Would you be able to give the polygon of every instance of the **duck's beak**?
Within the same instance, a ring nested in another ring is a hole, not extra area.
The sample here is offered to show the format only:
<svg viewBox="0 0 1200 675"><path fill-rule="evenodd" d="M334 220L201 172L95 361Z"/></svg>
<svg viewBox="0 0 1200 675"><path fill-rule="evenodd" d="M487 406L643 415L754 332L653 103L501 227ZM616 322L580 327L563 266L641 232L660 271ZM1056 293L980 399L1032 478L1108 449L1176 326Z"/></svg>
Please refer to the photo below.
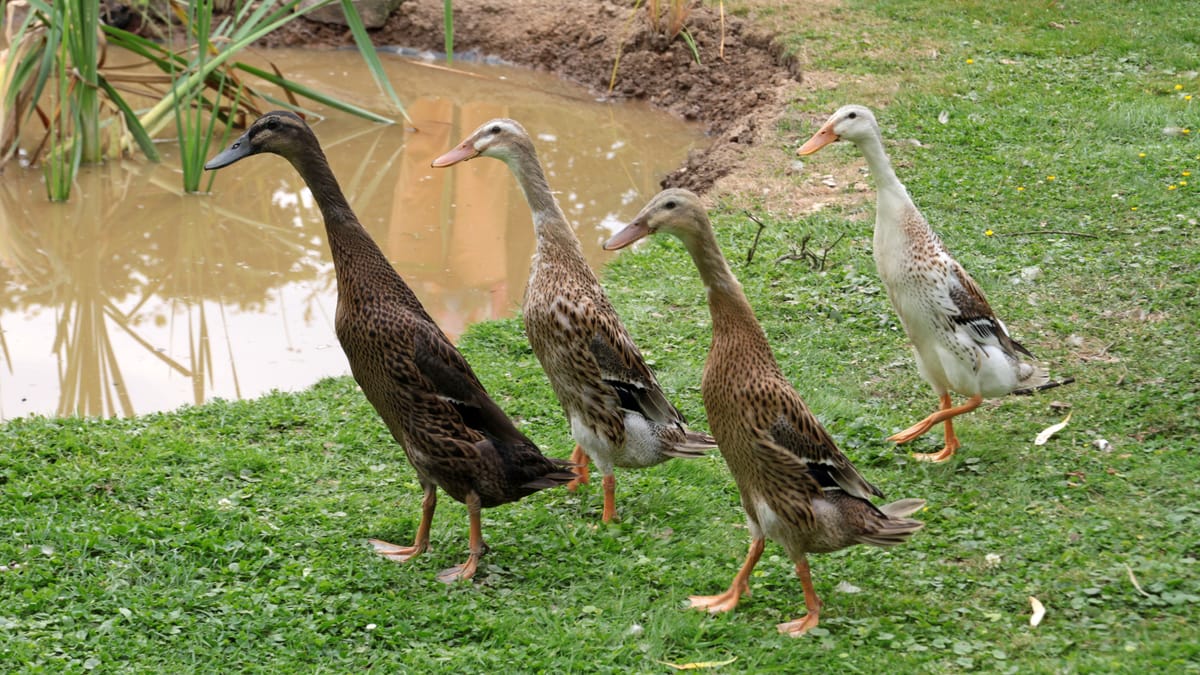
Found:
<svg viewBox="0 0 1200 675"><path fill-rule="evenodd" d="M650 232L648 227L642 220L638 219L632 222L620 231L611 237L603 246L604 250L613 251L626 247L635 242L647 236Z"/></svg>
<svg viewBox="0 0 1200 675"><path fill-rule="evenodd" d="M833 126L832 122L828 122L823 126L807 141L798 149L797 154L801 156L809 155L834 142L839 140L839 136L833 131Z"/></svg>
<svg viewBox="0 0 1200 675"><path fill-rule="evenodd" d="M468 138L451 150L432 161L431 166L435 168L441 168L448 167L457 163L475 158L481 154L475 148Z"/></svg>
<svg viewBox="0 0 1200 675"><path fill-rule="evenodd" d="M212 158L204 165L204 169L209 170L219 169L229 165L252 154L252 147L249 138L249 133L247 132L234 141L229 147Z"/></svg>

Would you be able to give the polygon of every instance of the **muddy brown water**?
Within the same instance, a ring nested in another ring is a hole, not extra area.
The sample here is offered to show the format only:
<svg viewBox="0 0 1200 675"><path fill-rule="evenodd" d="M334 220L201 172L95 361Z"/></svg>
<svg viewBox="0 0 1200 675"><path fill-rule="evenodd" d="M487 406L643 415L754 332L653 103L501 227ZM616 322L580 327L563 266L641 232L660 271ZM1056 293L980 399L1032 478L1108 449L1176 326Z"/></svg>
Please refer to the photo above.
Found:
<svg viewBox="0 0 1200 675"><path fill-rule="evenodd" d="M100 416L141 414L210 400L252 398L273 389L299 390L326 376L348 374L348 366L334 334L335 279L320 213L292 167L276 156L250 158L217 172L210 195L182 194L173 144L163 143L164 161L158 166L136 158L83 169L68 204L47 203L39 171L8 166L0 182L0 400L0 420L31 414ZM699 129L640 104L598 102L588 93L548 75L510 67L458 64L453 69L380 55L415 124L376 125L335 112L312 124L358 217L445 331L456 339L473 322L512 315L518 310L535 242L529 211L506 166L484 158L448 169L431 169L428 163L488 119L504 115L521 121L535 138L547 175L594 268L606 262L600 243L658 189L658 179L681 164L688 151L704 142ZM356 53L277 50L268 55L288 76L372 110L387 110Z"/></svg>

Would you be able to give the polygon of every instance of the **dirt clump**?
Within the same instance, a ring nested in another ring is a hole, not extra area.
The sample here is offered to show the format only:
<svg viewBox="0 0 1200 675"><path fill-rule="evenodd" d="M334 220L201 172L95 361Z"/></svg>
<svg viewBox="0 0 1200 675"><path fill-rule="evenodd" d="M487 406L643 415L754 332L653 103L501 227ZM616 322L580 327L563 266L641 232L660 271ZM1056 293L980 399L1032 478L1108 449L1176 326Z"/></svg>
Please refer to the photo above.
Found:
<svg viewBox="0 0 1200 675"><path fill-rule="evenodd" d="M602 96L645 100L682 118L703 123L713 142L706 148L691 152L684 165L663 179L663 186L679 186L702 192L746 162L748 150L762 141L802 79L798 66L771 34L742 19L727 16L722 20L717 7L696 6L685 24L697 50L695 54L682 37L671 40L652 31L642 9L631 15L632 7L599 0L455 0L455 53L474 53L496 57L518 65L549 71L585 86ZM406 0L381 29L371 32L375 44L438 51L443 48L442 19L443 3L438 0ZM301 19L267 37L266 46L340 46L354 44L346 28ZM609 87L617 52L621 57L613 88Z"/></svg>

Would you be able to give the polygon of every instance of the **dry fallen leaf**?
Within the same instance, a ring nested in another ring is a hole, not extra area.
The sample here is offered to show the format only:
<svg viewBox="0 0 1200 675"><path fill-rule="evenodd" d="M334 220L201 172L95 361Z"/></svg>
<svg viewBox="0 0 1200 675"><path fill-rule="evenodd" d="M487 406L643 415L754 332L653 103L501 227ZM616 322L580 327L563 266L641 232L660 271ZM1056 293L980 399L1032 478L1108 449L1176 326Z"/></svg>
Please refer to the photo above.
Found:
<svg viewBox="0 0 1200 675"><path fill-rule="evenodd" d="M1069 412L1062 422L1050 426L1040 432L1036 437L1034 441L1034 446L1040 446L1045 444L1051 436L1066 427L1071 417L1071 413Z"/></svg>
<svg viewBox="0 0 1200 675"><path fill-rule="evenodd" d="M737 660L736 656L727 660L720 661L697 662L682 664L678 664L662 661L656 662L676 670L692 670L714 668L730 664Z"/></svg>
<svg viewBox="0 0 1200 675"><path fill-rule="evenodd" d="M1034 596L1029 596L1029 598L1033 612L1030 618L1030 625L1033 627L1037 627L1041 622L1045 614L1045 608L1041 602Z"/></svg>

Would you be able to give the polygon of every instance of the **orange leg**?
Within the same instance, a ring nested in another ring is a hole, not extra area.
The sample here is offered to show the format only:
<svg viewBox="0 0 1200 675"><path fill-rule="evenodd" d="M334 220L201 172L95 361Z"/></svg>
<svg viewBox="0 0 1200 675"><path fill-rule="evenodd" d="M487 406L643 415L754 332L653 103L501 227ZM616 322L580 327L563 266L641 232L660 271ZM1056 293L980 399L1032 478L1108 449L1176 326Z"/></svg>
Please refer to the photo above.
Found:
<svg viewBox="0 0 1200 675"><path fill-rule="evenodd" d="M611 474L603 476L601 481L603 490L603 503L602 522L609 523L616 517L615 502L615 476Z"/></svg>
<svg viewBox="0 0 1200 675"><path fill-rule="evenodd" d="M910 441L925 433L935 424L945 422L945 430L946 444L941 452L930 454L914 454L914 458L923 461L939 462L948 460L960 446L959 442L953 430L951 419L956 416L974 410L982 403L982 396L977 394L959 406L952 406L951 398L948 392L940 397L941 406L938 411L930 415L923 420L905 430L891 436L887 439L901 444Z"/></svg>
<svg viewBox="0 0 1200 675"><path fill-rule="evenodd" d="M590 475L588 466L589 462L589 458L580 445L576 444L574 449L570 458L570 462L576 465L574 469L577 477L567 483L566 488L570 491L574 492L580 484L588 484L590 481Z"/></svg>
<svg viewBox="0 0 1200 675"><path fill-rule="evenodd" d="M718 595L710 596L690 596L691 607L698 609L705 609L711 613L717 613L729 611L735 608L739 601L741 596L750 594L748 580L764 549L765 540L760 537L752 540L747 556L741 568L734 578L728 590Z"/></svg>
<svg viewBox="0 0 1200 675"><path fill-rule="evenodd" d="M804 590L807 613L804 617L788 622L776 625L781 633L797 638L818 625L822 603L816 594L811 579L809 566L806 558L802 556L800 561L796 563L795 569Z"/></svg>
<svg viewBox="0 0 1200 675"><path fill-rule="evenodd" d="M424 496L422 502L422 515L413 544L407 547L399 546L377 539L369 539L376 553L390 560L398 562L404 562L428 550L430 529L437 501L436 486L432 484L424 485Z"/></svg>
<svg viewBox="0 0 1200 675"><path fill-rule="evenodd" d="M476 493L472 492L467 495L466 504L469 516L469 556L465 562L440 572L437 577L439 581L449 584L461 580L467 580L473 577L477 569L478 564L486 548L482 537L481 526L481 499Z"/></svg>

